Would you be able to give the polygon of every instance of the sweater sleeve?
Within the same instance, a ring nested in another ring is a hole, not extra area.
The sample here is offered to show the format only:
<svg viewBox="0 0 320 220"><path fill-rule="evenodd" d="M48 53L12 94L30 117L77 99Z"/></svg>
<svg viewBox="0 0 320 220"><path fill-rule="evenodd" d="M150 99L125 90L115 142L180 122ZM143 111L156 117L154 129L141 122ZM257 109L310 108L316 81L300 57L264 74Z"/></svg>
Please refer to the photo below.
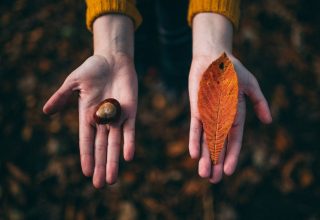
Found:
<svg viewBox="0 0 320 220"><path fill-rule="evenodd" d="M213 12L221 14L228 18L232 23L235 28L237 28L239 23L240 11L240 0L190 0L189 4L188 17L188 22L191 27L192 25L192 20L194 16L198 13L205 12Z"/></svg>
<svg viewBox="0 0 320 220"><path fill-rule="evenodd" d="M86 12L86 25L88 29L88 30L92 32L92 28L94 20L100 16L104 14L113 13L123 14L128 16L133 20L136 30L142 22L142 18L140 14L135 5L135 0L86 0L87 9Z"/></svg>

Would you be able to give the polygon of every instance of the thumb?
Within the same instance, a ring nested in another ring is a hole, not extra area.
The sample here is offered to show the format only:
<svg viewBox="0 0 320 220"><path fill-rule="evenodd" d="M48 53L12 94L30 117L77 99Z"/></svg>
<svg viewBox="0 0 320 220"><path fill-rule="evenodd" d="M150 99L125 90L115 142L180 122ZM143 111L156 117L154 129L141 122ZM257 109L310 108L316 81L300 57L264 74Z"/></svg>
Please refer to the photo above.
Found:
<svg viewBox="0 0 320 220"><path fill-rule="evenodd" d="M247 88L246 94L248 95L252 102L254 106L254 109L257 115L261 122L268 124L272 122L272 118L268 104L263 94L257 81L255 77L251 75L250 81L249 84L249 88Z"/></svg>
<svg viewBox="0 0 320 220"><path fill-rule="evenodd" d="M73 76L73 74L70 74L66 79L59 89L56 91L46 103L43 108L43 112L46 114L53 114L61 110L64 106L68 100L74 90L76 90L78 84L77 83Z"/></svg>

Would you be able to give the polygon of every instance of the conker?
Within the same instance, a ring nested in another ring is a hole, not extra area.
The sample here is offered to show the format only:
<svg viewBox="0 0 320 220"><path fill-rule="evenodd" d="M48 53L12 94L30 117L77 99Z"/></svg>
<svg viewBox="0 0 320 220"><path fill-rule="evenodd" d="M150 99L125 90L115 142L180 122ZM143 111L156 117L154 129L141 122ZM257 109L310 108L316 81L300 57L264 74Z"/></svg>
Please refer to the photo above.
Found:
<svg viewBox="0 0 320 220"><path fill-rule="evenodd" d="M97 124L106 124L115 122L120 118L121 114L121 108L120 104L116 99L112 98L108 98L103 101L98 105L96 110L94 114L94 118Z"/></svg>

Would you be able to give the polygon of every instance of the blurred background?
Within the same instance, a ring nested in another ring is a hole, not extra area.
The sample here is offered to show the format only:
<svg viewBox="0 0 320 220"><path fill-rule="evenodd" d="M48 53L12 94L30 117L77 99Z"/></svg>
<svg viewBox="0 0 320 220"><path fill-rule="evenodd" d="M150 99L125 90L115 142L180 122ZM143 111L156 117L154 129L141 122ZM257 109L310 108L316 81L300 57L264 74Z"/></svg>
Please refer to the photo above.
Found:
<svg viewBox="0 0 320 220"><path fill-rule="evenodd" d="M175 35L168 30L166 16L162 17L160 12L164 6L157 1L140 1L138 6L144 18L143 24L136 33L136 66L139 77L139 112L137 118L137 149L134 161L129 163L121 161L119 181L114 185L100 190L94 189L90 179L82 175L79 162L77 100L76 94L64 112L49 117L42 114L42 106L63 81L66 76L92 54L92 37L85 27L85 1L68 0L54 1L2 0L0 4L0 196L0 219L78 219L112 219L123 220L146 219L228 219L320 219L320 152L319 148L320 120L320 42L320 9L318 1L288 0L281 1L243 0L239 30L235 31L234 48L235 54L258 79L272 110L273 124L268 126L262 125L256 117L249 102L243 145L237 170L233 176L223 178L221 183L212 185L197 176L197 162L189 158L188 151L189 107L186 84L191 54L191 42L190 29L182 28L180 41L170 44ZM180 18L187 13L174 11ZM186 18L182 17L182 27L186 24Z"/></svg>

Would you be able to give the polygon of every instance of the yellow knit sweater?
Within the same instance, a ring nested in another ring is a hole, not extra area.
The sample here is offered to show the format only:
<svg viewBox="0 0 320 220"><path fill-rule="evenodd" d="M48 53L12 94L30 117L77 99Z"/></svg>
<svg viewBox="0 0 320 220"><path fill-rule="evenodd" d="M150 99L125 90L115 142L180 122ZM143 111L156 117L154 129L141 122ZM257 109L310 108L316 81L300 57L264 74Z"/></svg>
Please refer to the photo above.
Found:
<svg viewBox="0 0 320 220"><path fill-rule="evenodd" d="M135 6L135 0L86 0L87 8L86 16L86 20L87 28L92 32L92 25L95 19L103 14L114 13L124 14L130 17L133 21L135 25L135 28L138 28L142 21L142 18L139 12ZM188 22L191 27L193 17L198 13L205 12L213 12L221 14L227 17L232 23L236 27L238 26L240 11L240 0L189 0Z"/></svg>

